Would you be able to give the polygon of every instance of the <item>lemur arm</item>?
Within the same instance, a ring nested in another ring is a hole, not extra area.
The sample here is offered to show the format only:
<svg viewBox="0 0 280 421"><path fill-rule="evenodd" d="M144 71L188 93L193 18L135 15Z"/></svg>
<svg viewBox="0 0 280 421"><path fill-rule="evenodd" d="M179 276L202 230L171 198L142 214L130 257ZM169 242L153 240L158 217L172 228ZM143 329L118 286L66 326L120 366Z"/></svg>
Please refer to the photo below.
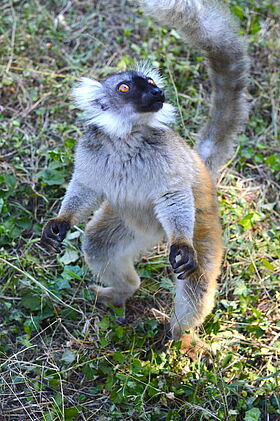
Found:
<svg viewBox="0 0 280 421"><path fill-rule="evenodd" d="M73 175L72 179L68 187L59 212L58 216L49 220L44 227L41 239L41 244L50 251L60 251L61 244L64 239L69 228L84 219L100 206L103 200L102 196L98 194L92 189L78 181L81 175L76 172Z"/></svg>
<svg viewBox="0 0 280 421"><path fill-rule="evenodd" d="M170 247L169 261L175 273L179 274L178 278L183 279L195 271L198 266L196 256L196 252L193 247L193 236L195 216L194 198L191 189L185 189L182 191L171 191L162 195L156 200L154 209L157 217L161 224L166 234Z"/></svg>

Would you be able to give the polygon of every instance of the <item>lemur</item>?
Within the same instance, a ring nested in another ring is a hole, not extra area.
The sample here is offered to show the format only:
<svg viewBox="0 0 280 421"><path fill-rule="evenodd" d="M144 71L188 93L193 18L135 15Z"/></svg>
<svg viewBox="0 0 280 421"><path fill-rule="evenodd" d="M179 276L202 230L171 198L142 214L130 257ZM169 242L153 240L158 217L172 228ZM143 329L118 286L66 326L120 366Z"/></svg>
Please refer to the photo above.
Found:
<svg viewBox="0 0 280 421"><path fill-rule="evenodd" d="M214 306L214 300L223 252L223 247L215 187L215 179L218 169L226 163L233 150L234 136L247 118L248 108L245 92L249 64L244 38L239 35L239 29L228 9L215 0L144 0L144 5L148 12L163 24L175 27L184 39L203 51L207 60L212 87L211 108L209 120L198 136L194 149L190 148L183 139L168 126L174 121L175 112L172 105L166 103L163 88L163 80L157 71L146 64L138 65L135 69L112 75L101 81L84 78L73 90L76 106L85 111L86 131L76 147L74 172L57 217L50 219L44 227L41 241L50 250L58 252L68 229L95 212L93 217L86 225L82 249L87 263L93 274L97 276L101 284L94 287L98 301L118 307L124 307L127 300L139 288L140 279L134 267L134 261L141 253L165 238L169 246L169 260L175 279L175 304L170 323L173 339L178 340L186 331L201 325Z"/></svg>

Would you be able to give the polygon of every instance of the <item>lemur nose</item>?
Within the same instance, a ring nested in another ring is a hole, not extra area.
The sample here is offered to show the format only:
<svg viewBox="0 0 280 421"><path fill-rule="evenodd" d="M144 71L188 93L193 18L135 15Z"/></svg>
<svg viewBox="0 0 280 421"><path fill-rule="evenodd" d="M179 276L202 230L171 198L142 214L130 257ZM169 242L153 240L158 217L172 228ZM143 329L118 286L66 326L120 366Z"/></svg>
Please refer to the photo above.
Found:
<svg viewBox="0 0 280 421"><path fill-rule="evenodd" d="M153 96L157 99L161 101L165 101L165 95L163 91L159 88L158 87L154 87L151 92Z"/></svg>

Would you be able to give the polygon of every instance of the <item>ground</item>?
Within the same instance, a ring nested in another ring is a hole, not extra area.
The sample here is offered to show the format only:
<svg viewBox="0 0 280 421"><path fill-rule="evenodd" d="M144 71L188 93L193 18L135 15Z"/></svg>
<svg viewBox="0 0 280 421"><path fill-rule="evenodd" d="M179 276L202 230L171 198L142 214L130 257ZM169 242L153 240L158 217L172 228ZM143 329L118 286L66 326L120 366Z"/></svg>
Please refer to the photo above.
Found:
<svg viewBox="0 0 280 421"><path fill-rule="evenodd" d="M199 52L184 44L175 30L158 26L131 2L126 1L2 0L0 22L0 130L1 134L0 179L0 273L1 277L0 294L0 418L5 421L138 420L212 420L276 421L280 419L279 376L280 329L279 320L279 271L277 227L279 223L279 148L277 126L278 101L279 19L274 0L230 0L230 8L241 22L241 31L247 36L252 63L249 84L252 106L249 122L239 138L235 156L218 177L218 196L224 235L225 253L215 308L201 329L200 335L211 347L215 355L193 361L179 352L179 344L169 342L168 320L172 307L172 283L169 276L166 244L161 244L138 262L137 269L142 279L141 288L128 304L126 325L117 324L109 312L96 306L94 294L89 287L91 276L81 256L80 247L83 225L75 227L68 236L63 254L56 256L46 253L38 243L43 224L57 212L72 170L74 145L83 130L79 115L71 102L71 88L81 75L102 78L113 72L128 68L137 59L148 59L161 70L168 84L168 99L178 107L177 130L191 143L207 116L210 88L204 61Z"/></svg>

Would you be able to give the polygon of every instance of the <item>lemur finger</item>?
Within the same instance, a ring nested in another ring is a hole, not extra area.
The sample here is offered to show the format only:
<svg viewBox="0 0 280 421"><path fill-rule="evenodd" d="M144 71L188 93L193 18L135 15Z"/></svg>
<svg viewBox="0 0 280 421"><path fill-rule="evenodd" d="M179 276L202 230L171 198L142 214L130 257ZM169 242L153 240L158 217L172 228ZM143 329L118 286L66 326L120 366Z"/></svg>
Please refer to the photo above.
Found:
<svg viewBox="0 0 280 421"><path fill-rule="evenodd" d="M191 275L197 268L198 267L191 267L193 268L189 268L188 270L183 271L183 273L182 273L176 277L179 279L184 279Z"/></svg>
<svg viewBox="0 0 280 421"><path fill-rule="evenodd" d="M179 273L183 272L187 270L188 266L187 264L182 264L181 266L175 269L173 269L173 272L177 274L178 273Z"/></svg>
<svg viewBox="0 0 280 421"><path fill-rule="evenodd" d="M195 271L198 267L197 261L194 259L190 259L185 263L184 263L180 266L172 270L176 273L186 272L186 271L191 273Z"/></svg>
<svg viewBox="0 0 280 421"><path fill-rule="evenodd" d="M41 243L47 245L45 246L60 247L62 242L55 238L56 237L51 237L48 235L43 235L41 239Z"/></svg>
<svg viewBox="0 0 280 421"><path fill-rule="evenodd" d="M60 224L53 227L52 231L56 234L60 241L63 241L66 236L67 232L68 231L70 227L70 223L67 221L62 221L59 223Z"/></svg>
<svg viewBox="0 0 280 421"><path fill-rule="evenodd" d="M52 252L60 252L61 250L61 241L57 240L57 239L50 236L49 234L43 233L42 238L41 236L40 244L49 251Z"/></svg>
<svg viewBox="0 0 280 421"><path fill-rule="evenodd" d="M172 244L170 248L169 261L173 268L176 264L176 258L181 255L181 247L178 245Z"/></svg>
<svg viewBox="0 0 280 421"><path fill-rule="evenodd" d="M49 242L45 242L41 241L40 243L48 252L53 253L59 253L61 252L61 248L58 246L54 245L54 244Z"/></svg>
<svg viewBox="0 0 280 421"><path fill-rule="evenodd" d="M58 242L62 242L62 240L60 235L52 232L53 231L48 231L46 234L46 238L50 240L50 239Z"/></svg>
<svg viewBox="0 0 280 421"><path fill-rule="evenodd" d="M61 240L59 239L57 234L52 233L52 231L45 229L43 232L41 239L41 242L46 244L54 242L61 242Z"/></svg>
<svg viewBox="0 0 280 421"><path fill-rule="evenodd" d="M175 275L176 274L180 274L181 277L182 273L186 275L184 276L188 276L197 270L197 265L185 265L178 269L174 270ZM179 279L184 279L180 277L179 277Z"/></svg>
<svg viewBox="0 0 280 421"><path fill-rule="evenodd" d="M184 265L188 264L188 263L190 259L188 258L182 257L172 265L173 270L174 268L174 273L177 269L178 272L182 271L181 269Z"/></svg>

